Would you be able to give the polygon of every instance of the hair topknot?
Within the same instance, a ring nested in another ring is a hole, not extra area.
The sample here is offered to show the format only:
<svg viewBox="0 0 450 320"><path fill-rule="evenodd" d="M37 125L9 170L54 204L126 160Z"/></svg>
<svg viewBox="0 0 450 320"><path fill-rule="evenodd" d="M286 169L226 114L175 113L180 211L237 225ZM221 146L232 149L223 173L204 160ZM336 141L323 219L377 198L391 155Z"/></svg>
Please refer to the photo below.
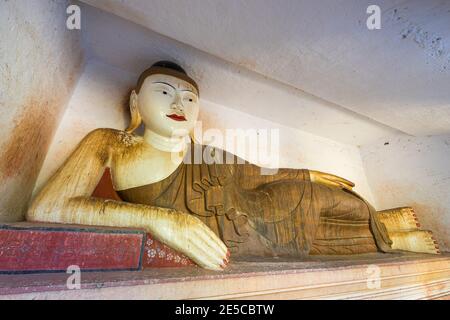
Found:
<svg viewBox="0 0 450 320"><path fill-rule="evenodd" d="M158 67L165 68L180 72L186 75L187 75L186 71L179 65L173 62L169 61L159 61L155 63L150 67Z"/></svg>

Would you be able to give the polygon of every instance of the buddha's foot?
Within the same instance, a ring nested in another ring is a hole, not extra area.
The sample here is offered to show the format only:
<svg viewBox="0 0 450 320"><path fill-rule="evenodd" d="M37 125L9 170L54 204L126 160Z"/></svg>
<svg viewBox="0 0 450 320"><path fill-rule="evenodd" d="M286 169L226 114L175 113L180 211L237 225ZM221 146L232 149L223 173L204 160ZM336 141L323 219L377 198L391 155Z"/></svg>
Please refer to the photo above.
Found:
<svg viewBox="0 0 450 320"><path fill-rule="evenodd" d="M392 241L392 249L395 249L408 251L421 253L440 254L439 247L437 241L434 239L431 231L419 230L414 231L398 232L389 232L389 236Z"/></svg>
<svg viewBox="0 0 450 320"><path fill-rule="evenodd" d="M377 216L380 221L385 225L388 232L409 231L419 230L420 226L416 215L412 207L401 207L380 211L377 212Z"/></svg>

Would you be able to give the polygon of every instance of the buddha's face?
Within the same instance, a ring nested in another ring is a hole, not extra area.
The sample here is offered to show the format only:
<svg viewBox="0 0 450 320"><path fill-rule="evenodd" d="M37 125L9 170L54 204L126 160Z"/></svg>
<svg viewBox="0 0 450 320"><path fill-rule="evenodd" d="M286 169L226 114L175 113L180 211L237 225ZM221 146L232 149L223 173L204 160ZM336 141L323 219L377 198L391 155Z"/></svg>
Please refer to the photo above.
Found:
<svg viewBox="0 0 450 320"><path fill-rule="evenodd" d="M173 76L161 74L154 74L147 77L141 87L138 96L138 106L139 112L146 127L158 134L167 137L186 135L193 129L197 120L199 110L198 93L194 86L188 82Z"/></svg>

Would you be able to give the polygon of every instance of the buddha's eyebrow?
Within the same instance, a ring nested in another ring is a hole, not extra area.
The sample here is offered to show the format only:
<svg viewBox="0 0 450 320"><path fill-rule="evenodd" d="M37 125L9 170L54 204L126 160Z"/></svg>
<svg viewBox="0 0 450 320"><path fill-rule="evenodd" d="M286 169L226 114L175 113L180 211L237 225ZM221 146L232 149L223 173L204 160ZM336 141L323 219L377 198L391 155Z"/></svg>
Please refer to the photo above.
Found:
<svg viewBox="0 0 450 320"><path fill-rule="evenodd" d="M186 90L179 90L182 92L190 92L194 94L195 95L196 95L198 94L193 91L189 89L184 89Z"/></svg>
<svg viewBox="0 0 450 320"><path fill-rule="evenodd" d="M168 83L164 82L154 82L156 85L156 83L163 84L167 85L171 87L175 90L177 89L172 85Z"/></svg>

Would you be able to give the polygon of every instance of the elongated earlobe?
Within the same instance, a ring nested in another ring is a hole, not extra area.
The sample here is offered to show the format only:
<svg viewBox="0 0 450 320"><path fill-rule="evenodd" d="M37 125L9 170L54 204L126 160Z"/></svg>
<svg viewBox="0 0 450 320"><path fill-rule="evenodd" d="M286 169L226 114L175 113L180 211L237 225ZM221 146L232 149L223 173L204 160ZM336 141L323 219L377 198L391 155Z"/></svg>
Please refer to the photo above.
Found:
<svg viewBox="0 0 450 320"><path fill-rule="evenodd" d="M203 143L201 139L201 135L199 138L195 133L196 132L195 128L189 132L189 136L191 141L191 143L196 144L201 144Z"/></svg>
<svg viewBox="0 0 450 320"><path fill-rule="evenodd" d="M190 139L192 144L197 143L197 141L195 139L193 131L192 130L189 134Z"/></svg>
<svg viewBox="0 0 450 320"><path fill-rule="evenodd" d="M136 90L133 90L130 96L130 109L131 119L130 123L128 127L125 131L128 133L131 133L139 127L142 121L142 119L139 113L138 106L138 96L135 91Z"/></svg>

